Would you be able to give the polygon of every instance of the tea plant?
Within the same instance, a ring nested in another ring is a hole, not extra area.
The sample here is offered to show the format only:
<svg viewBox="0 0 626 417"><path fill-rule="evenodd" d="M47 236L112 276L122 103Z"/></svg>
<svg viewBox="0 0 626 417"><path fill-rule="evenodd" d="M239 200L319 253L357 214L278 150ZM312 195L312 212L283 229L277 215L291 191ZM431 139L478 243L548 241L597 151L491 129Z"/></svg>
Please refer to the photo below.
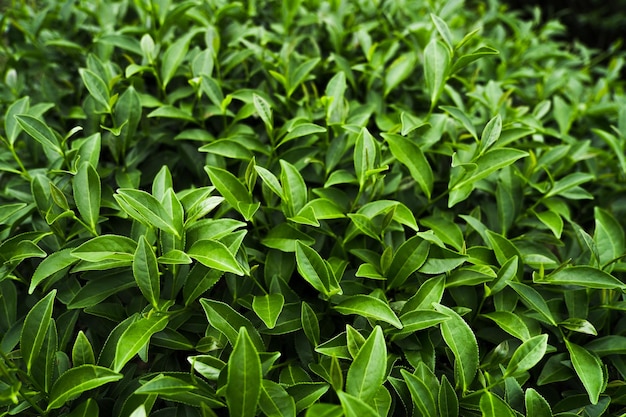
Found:
<svg viewBox="0 0 626 417"><path fill-rule="evenodd" d="M626 414L625 236L626 104L620 72L625 59L616 53L605 66L602 55L579 44L555 40L564 28L557 22L524 21L497 2L292 0L288 1L52 0L12 2L2 8L0 199L0 397L1 415L44 416L418 416L597 416Z"/></svg>

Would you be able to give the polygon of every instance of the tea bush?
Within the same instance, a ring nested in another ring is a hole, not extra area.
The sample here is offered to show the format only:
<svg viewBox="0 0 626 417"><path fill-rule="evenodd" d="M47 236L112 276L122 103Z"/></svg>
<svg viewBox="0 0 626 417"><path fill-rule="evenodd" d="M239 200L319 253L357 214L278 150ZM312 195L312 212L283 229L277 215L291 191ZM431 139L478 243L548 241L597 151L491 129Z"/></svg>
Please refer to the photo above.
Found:
<svg viewBox="0 0 626 417"><path fill-rule="evenodd" d="M608 59L579 44L560 41L564 27L557 22L525 21L498 2L289 0L285 1L170 0L14 1L2 7L0 198L0 395L1 415L42 416L474 416L597 416L626 414L625 182L626 102L620 72L625 60L617 51Z"/></svg>

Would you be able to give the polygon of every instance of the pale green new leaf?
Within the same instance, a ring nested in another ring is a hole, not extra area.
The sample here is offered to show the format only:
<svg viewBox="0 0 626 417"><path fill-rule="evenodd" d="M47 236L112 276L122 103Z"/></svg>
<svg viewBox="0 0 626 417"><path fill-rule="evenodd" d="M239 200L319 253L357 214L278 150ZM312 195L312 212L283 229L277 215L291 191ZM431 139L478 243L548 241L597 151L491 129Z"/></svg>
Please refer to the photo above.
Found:
<svg viewBox="0 0 626 417"><path fill-rule="evenodd" d="M338 391L337 394L340 400L344 413L344 417L380 417L376 411L366 402L360 399L342 391Z"/></svg>

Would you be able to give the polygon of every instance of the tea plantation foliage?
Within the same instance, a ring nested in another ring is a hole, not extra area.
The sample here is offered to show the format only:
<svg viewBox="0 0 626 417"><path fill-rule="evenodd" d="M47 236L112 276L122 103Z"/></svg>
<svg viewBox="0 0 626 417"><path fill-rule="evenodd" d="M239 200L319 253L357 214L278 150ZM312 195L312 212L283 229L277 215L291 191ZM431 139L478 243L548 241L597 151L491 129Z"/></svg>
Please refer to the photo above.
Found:
<svg viewBox="0 0 626 417"><path fill-rule="evenodd" d="M563 39L559 22L526 21L497 1L330 0L248 1L206 0L11 0L1 7L0 163L0 415L39 416L429 416L618 416L626 413L626 238L626 104L621 53L608 54Z"/></svg>

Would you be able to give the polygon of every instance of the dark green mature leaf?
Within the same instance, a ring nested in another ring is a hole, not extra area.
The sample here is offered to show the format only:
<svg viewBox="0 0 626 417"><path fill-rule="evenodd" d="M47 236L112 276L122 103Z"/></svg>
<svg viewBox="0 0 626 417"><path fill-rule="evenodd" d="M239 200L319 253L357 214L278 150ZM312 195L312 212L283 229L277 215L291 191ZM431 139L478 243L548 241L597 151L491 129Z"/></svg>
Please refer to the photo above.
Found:
<svg viewBox="0 0 626 417"><path fill-rule="evenodd" d="M307 246L298 240L296 243L296 259L298 271L302 277L318 291L323 294L330 295L341 293L341 289L338 284L333 272L328 265L315 250Z"/></svg>
<svg viewBox="0 0 626 417"><path fill-rule="evenodd" d="M478 369L479 359L478 345L474 334L468 324L455 312L449 308L439 304L434 304L437 311L447 315L450 319L440 324L441 332L446 344L453 352L455 359L454 370L455 368L455 378L457 387L465 392L474 378Z"/></svg>
<svg viewBox="0 0 626 417"><path fill-rule="evenodd" d="M47 411L62 407L68 401L87 391L94 389L108 383L117 381L123 378L123 375L104 367L92 365L84 365L70 369L61 375L54 384L50 393Z"/></svg>
<svg viewBox="0 0 626 417"><path fill-rule="evenodd" d="M370 401L385 381L387 370L387 362L386 364L387 351L382 329L377 325L373 331L359 350L348 370L346 381L346 392L366 402Z"/></svg>
<svg viewBox="0 0 626 417"><path fill-rule="evenodd" d="M245 327L239 327L238 335L228 362L228 366L227 383L225 393L227 403L230 416L243 417L251 417L255 416L258 403L261 396L262 374L261 363L258 352Z"/></svg>
<svg viewBox="0 0 626 417"><path fill-rule="evenodd" d="M403 324L390 307L389 304L375 297L368 295L355 295L347 298L333 308L343 314L356 314L375 320L383 321L388 323L399 329L402 329Z"/></svg>
<svg viewBox="0 0 626 417"><path fill-rule="evenodd" d="M79 259L90 262L96 262L110 260L131 260L136 250L137 244L134 240L120 235L103 235L94 238L84 243L71 251L71 255Z"/></svg>
<svg viewBox="0 0 626 417"><path fill-rule="evenodd" d="M18 123L22 129L45 148L55 151L57 154L62 155L63 153L58 143L58 141L52 129L41 120L33 116L24 114L15 116Z"/></svg>
<svg viewBox="0 0 626 417"><path fill-rule="evenodd" d="M23 359L29 372L42 347L52 318L53 306L57 290L53 290L35 304L26 316L20 338L20 351Z"/></svg>
<svg viewBox="0 0 626 417"><path fill-rule="evenodd" d="M144 384L135 391L135 394L156 394L163 395L172 394L189 391L195 388L195 386L178 378L172 376L160 374Z"/></svg>
<svg viewBox="0 0 626 417"><path fill-rule="evenodd" d="M447 377L443 374L440 387L438 394L437 401L439 413L441 417L458 417L459 413L459 403L457 395Z"/></svg>

